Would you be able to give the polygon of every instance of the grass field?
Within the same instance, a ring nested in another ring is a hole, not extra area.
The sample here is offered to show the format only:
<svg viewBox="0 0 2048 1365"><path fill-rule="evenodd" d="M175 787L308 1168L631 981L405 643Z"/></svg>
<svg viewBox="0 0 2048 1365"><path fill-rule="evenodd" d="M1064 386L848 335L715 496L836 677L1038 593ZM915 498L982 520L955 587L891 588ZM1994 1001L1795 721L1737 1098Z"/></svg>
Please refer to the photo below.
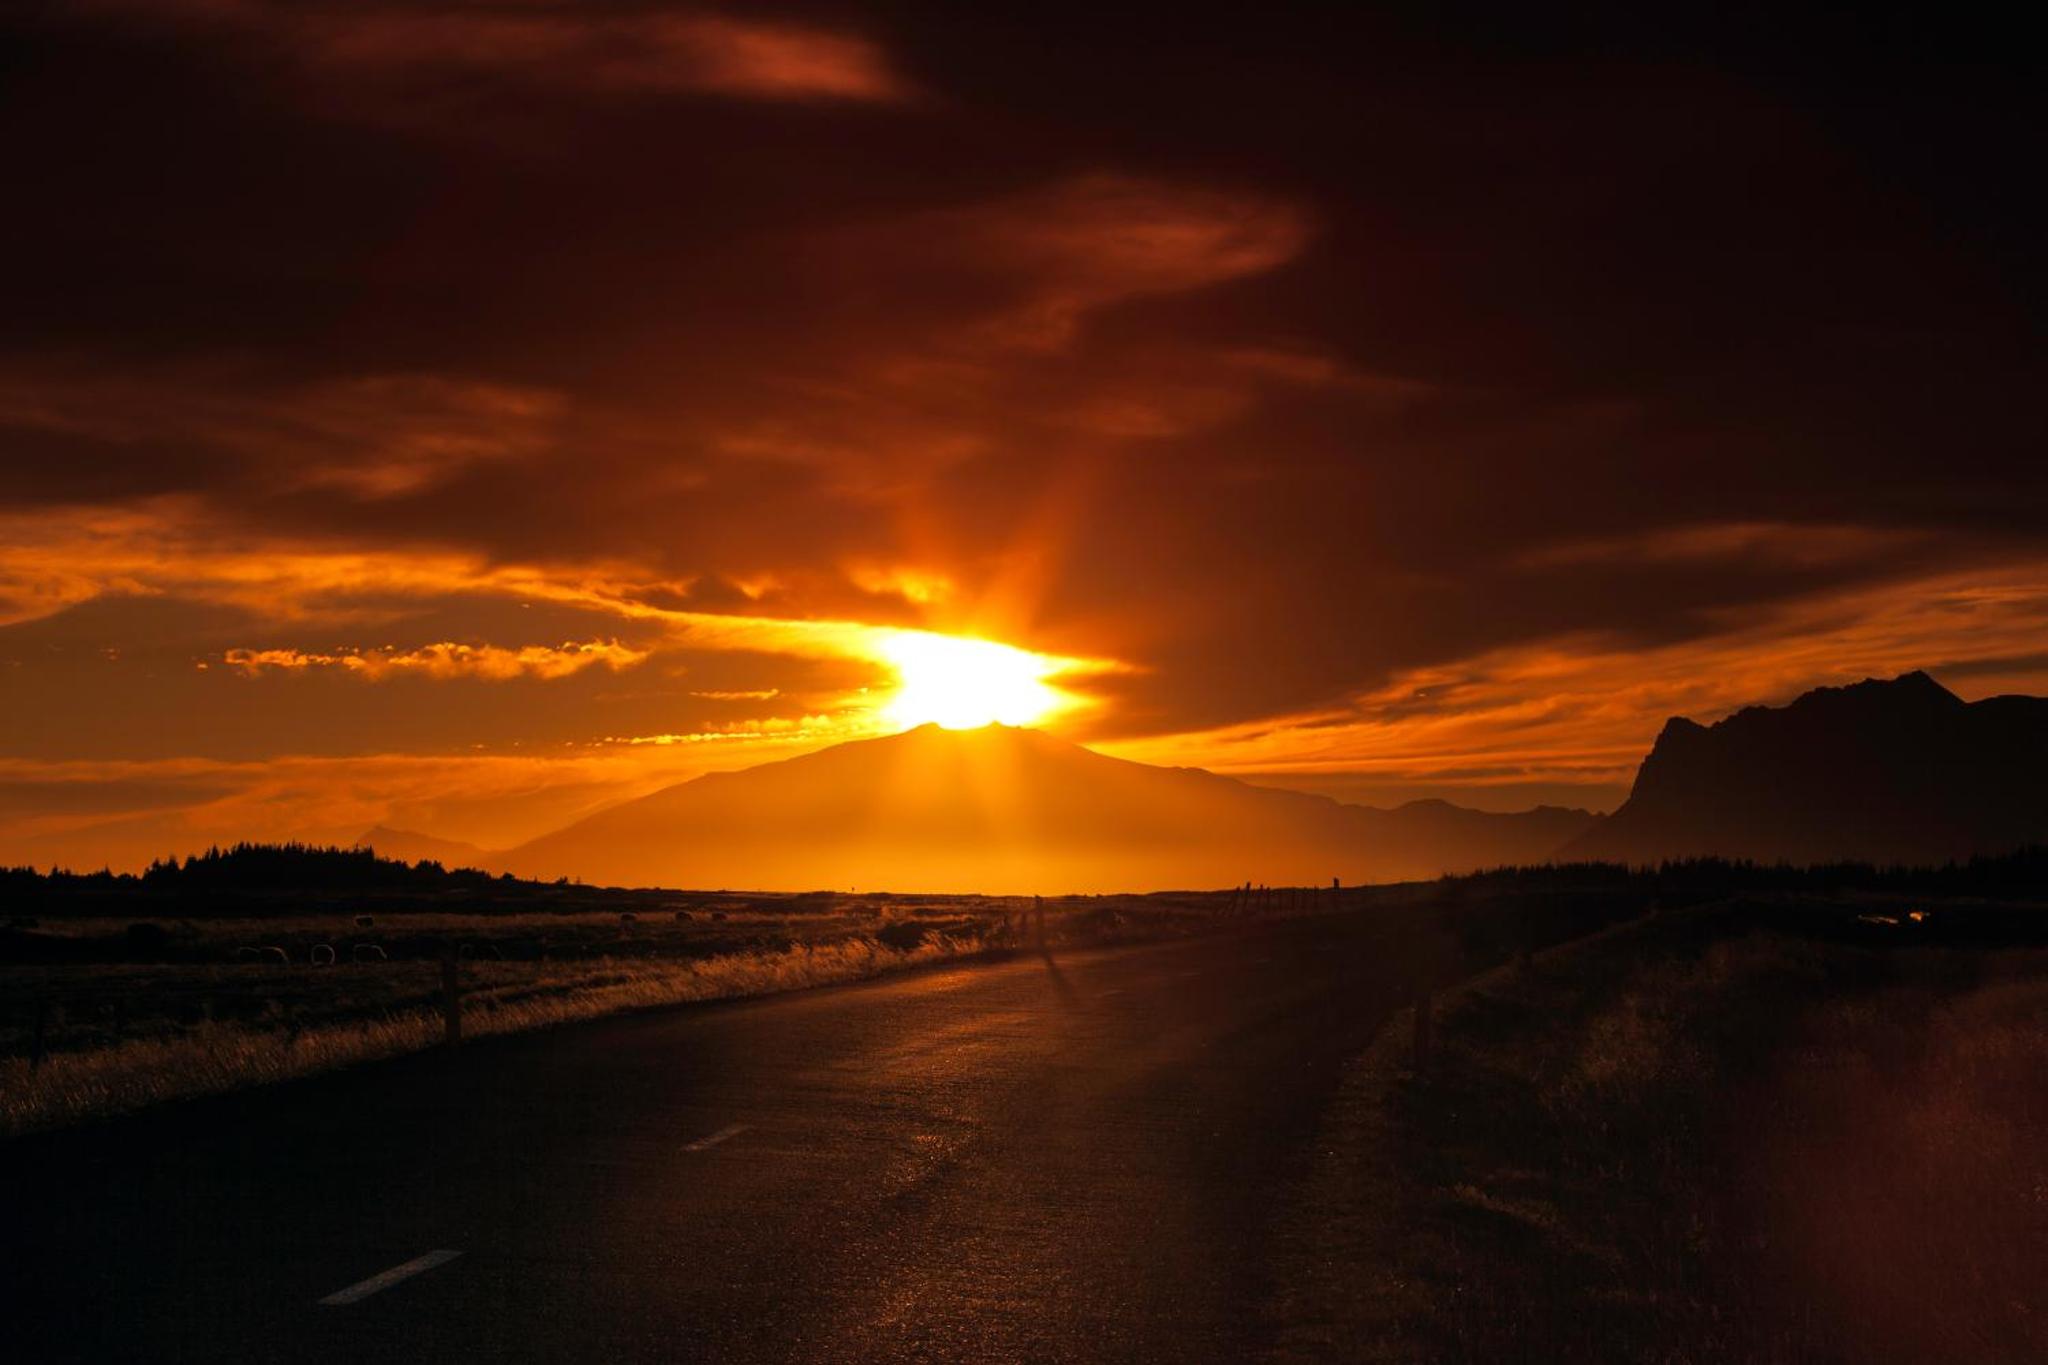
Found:
<svg viewBox="0 0 2048 1365"><path fill-rule="evenodd" d="M1036 905L1028 898L914 895L671 893L443 877L438 871L420 886L308 892L183 890L166 898L141 885L86 879L60 896L30 879L54 908L0 926L0 1134L49 1127L177 1098L258 1084L432 1046L442 1039L442 958L459 954L465 1037L522 1030L624 1010L756 994L851 980L944 959L999 953L1036 941ZM1329 912L1400 913L1454 958L1488 962L1519 947L1557 942L1639 913L1652 889L1614 868L1523 875L1346 889L1299 888L1046 898L1043 905L1046 941L1060 947L1206 932L1262 918ZM331 860L350 854L282 854Z"/></svg>
<svg viewBox="0 0 2048 1365"><path fill-rule="evenodd" d="M168 1099L258 1084L429 1047L442 1040L442 958L458 952L465 1038L524 1030L631 1009L758 994L857 979L931 962L1008 950L1037 941L1029 901L986 898L727 897L667 911L372 915L366 925L350 914L160 921L79 917L36 925L31 960L0 967L0 1132L19 1132L127 1110ZM1045 934L1050 945L1076 945L1190 932L1217 923L1217 897L1163 895L1046 901ZM239 961L239 949L279 947L286 961ZM373 945L384 960L356 962L356 945ZM312 965L319 944L335 949L334 965Z"/></svg>
<svg viewBox="0 0 2048 1365"><path fill-rule="evenodd" d="M1432 1061L1416 1066L1409 1027L1392 1028L1349 1077L1302 1192L1285 1309L1285 1358L1405 1361L2034 1361L2048 1358L2048 1054L2048 949L1915 946L1908 915L1872 916L1878 941L1853 943L1770 928L1771 914L1725 905L1650 919L1488 974L1441 1005Z"/></svg>

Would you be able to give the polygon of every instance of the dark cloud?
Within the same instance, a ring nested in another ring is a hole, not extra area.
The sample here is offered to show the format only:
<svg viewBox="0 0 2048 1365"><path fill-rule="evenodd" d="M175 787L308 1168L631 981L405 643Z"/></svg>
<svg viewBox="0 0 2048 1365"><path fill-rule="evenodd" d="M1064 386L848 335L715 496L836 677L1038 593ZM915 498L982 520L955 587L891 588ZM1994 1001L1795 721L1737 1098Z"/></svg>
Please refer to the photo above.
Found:
<svg viewBox="0 0 2048 1365"><path fill-rule="evenodd" d="M578 741L801 716L866 678L858 662L684 640L692 615L973 629L1050 651L1135 665L1076 685L1115 702L1075 724L1112 739L1341 713L1410 675L1567 640L1623 655L1727 638L1753 621L2043 559L2041 190L2030 168L2043 88L2022 44L1991 26L1904 8L1811 17L1771 7L1286 7L1251 12L1051 6L114 3L79 0L9 19L0 137L19 193L0 230L0 508L11 537L0 571L14 678L35 701L9 752L259 757ZM226 652L555 648L609 640L650 657L547 677L362 679L317 666L237 678ZM64 651L88 619L125 661ZM692 693L775 692L769 704Z"/></svg>

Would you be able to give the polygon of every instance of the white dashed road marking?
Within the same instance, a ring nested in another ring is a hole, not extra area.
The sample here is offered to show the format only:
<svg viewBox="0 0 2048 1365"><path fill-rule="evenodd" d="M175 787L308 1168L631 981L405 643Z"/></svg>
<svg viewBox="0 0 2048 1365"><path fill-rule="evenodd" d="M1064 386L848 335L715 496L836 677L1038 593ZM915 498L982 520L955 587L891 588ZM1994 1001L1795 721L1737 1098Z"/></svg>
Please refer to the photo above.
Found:
<svg viewBox="0 0 2048 1365"><path fill-rule="evenodd" d="M687 1152L699 1152L717 1145L748 1130L749 1124L736 1124L726 1127L686 1145L683 1150Z"/></svg>
<svg viewBox="0 0 2048 1365"><path fill-rule="evenodd" d="M321 1306L343 1306L350 1305L420 1274L450 1262L463 1254L461 1250L440 1249L429 1252L327 1296L318 1301Z"/></svg>

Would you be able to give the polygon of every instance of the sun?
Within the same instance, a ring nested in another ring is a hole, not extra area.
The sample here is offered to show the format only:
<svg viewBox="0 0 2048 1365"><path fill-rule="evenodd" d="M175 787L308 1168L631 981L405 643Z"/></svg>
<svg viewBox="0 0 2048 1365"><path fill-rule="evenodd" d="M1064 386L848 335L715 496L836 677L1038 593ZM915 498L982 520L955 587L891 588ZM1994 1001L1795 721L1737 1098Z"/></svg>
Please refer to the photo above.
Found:
<svg viewBox="0 0 2048 1365"><path fill-rule="evenodd" d="M932 722L949 729L970 729L992 724L1031 725L1071 706L1074 699L1046 680L1065 669L1067 661L982 639L905 631L892 636L879 651L898 676L897 691L880 713L886 721L907 728Z"/></svg>

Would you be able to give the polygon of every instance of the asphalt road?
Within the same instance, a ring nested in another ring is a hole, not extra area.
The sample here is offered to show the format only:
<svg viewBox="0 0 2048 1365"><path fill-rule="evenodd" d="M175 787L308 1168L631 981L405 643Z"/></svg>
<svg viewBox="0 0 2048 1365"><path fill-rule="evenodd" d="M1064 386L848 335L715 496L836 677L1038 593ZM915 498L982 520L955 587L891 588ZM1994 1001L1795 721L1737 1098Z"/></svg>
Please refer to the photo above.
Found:
<svg viewBox="0 0 2048 1365"><path fill-rule="evenodd" d="M1383 917L1295 922L1191 940L947 969L843 988L623 1018L421 1056L0 1146L0 1226L8 1264L4 1336L14 1360L1243 1361L1272 1336L1274 1225L1343 1065L1402 1000L1419 951Z"/></svg>

